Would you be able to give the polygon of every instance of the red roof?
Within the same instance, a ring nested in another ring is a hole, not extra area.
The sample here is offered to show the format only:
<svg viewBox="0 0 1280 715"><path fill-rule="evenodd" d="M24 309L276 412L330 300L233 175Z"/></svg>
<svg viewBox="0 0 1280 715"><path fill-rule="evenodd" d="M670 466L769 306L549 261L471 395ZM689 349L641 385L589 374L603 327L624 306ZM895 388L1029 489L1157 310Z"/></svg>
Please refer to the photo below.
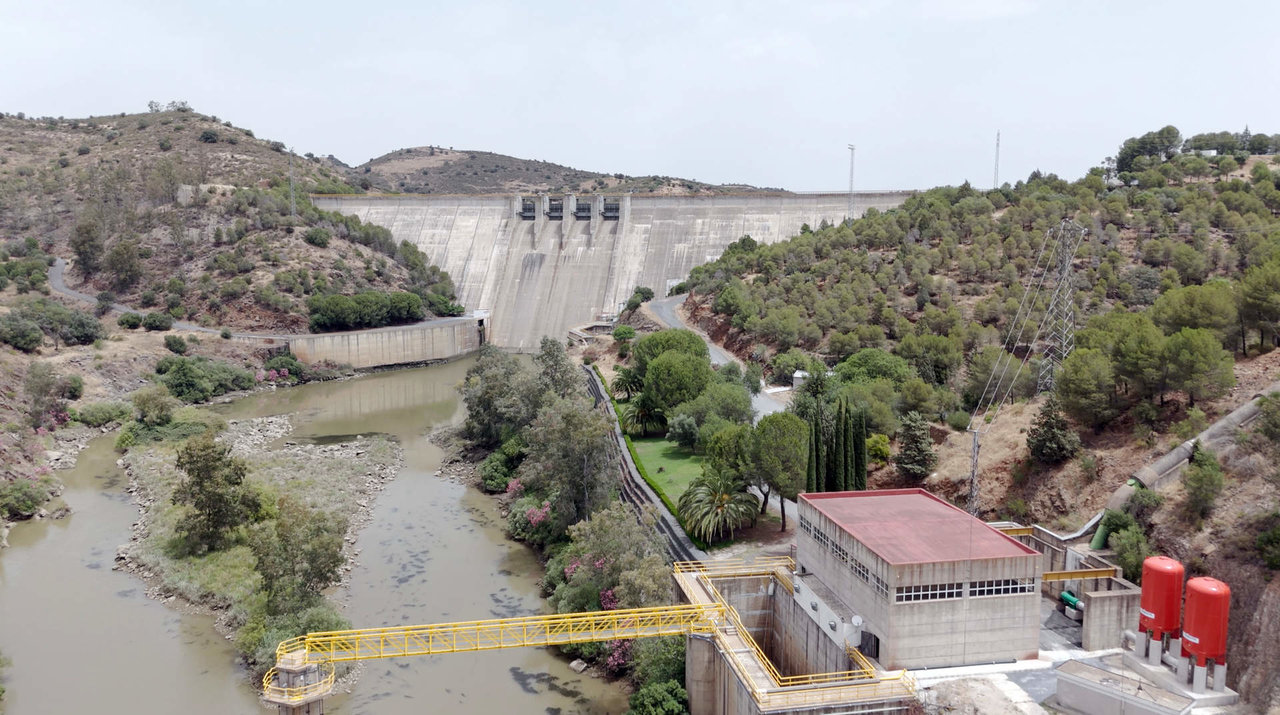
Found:
<svg viewBox="0 0 1280 715"><path fill-rule="evenodd" d="M898 565L978 559L1010 558L1039 554L1035 550L1006 535L924 490L911 489L816 493L801 494L800 499L806 501L889 564Z"/></svg>

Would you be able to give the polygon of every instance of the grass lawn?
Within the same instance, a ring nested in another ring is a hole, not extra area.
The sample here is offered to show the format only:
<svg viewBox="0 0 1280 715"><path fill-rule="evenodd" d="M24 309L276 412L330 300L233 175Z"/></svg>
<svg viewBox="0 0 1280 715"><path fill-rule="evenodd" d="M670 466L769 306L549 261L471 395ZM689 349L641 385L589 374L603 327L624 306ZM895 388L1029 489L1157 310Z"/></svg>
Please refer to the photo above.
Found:
<svg viewBox="0 0 1280 715"><path fill-rule="evenodd" d="M634 448L651 480L659 486L674 505L692 481L702 473L702 457L660 437L632 438Z"/></svg>

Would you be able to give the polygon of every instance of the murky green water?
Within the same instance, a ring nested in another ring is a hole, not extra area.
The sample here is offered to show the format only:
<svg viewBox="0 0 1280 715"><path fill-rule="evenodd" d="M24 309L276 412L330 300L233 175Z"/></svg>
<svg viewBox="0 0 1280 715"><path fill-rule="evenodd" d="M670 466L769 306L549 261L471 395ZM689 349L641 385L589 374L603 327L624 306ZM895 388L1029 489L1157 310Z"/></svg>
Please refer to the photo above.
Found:
<svg viewBox="0 0 1280 715"><path fill-rule="evenodd" d="M163 712L223 713L256 711L255 699L237 667L231 647L215 633L208 618L183 616L146 598L136 578L109 571L116 546L125 542L136 512L127 495L107 439L93 444L75 469L60 475L69 484L65 499L77 512L67 520L18 526L10 535L11 548L0 559L0 648L15 662L7 677L9 715L68 712L74 709L104 713ZM360 560L347 591L338 595L348 618L359 628L513 616L545 611L537 586L540 567L532 552L505 539L493 501L474 490L434 475L442 454L424 436L435 426L463 418L456 389L470 361L439 366L381 373L352 380L258 394L221 408L231 419L292 413L295 430L289 438L327 439L377 432L393 435L405 446L406 467L378 498L372 522L360 533ZM565 661L542 649L526 649L371 662L351 694L336 696L325 704L332 714L511 713L622 713L627 705L620 688L572 672Z"/></svg>

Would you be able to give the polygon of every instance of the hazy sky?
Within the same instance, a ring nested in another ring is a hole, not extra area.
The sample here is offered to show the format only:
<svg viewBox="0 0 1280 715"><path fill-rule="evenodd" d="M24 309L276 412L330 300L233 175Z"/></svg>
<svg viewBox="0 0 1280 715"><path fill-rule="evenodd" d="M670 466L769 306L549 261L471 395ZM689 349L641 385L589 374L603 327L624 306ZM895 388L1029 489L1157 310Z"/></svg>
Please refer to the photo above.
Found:
<svg viewBox="0 0 1280 715"><path fill-rule="evenodd" d="M919 188L967 180L991 185L996 129L1001 130L1001 181L1023 178L1035 168L1074 178L1111 153L1125 137L1173 123L1186 135L1216 129L1280 132L1280 85L1275 40L1280 28L1280 2L1113 2L1010 0L872 0L778 3L689 0L682 2L357 2L70 0L39 2L1 0L0 10L0 111L72 117L144 110L148 100L178 100L296 148L358 164L394 149L427 144L486 150L600 171L663 175L802 190L837 190L848 186L848 143L856 143L858 188Z"/></svg>

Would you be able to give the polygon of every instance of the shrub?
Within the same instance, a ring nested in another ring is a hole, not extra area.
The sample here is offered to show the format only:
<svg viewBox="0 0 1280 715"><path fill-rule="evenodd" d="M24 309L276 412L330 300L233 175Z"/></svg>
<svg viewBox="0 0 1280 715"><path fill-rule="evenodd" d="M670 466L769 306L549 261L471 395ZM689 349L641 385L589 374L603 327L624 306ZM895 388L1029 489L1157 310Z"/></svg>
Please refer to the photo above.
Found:
<svg viewBox="0 0 1280 715"><path fill-rule="evenodd" d="M1115 553L1115 561L1122 569L1124 577L1135 584L1140 584L1143 562L1151 553L1146 537L1139 526L1135 525L1111 534L1109 538L1109 544Z"/></svg>
<svg viewBox="0 0 1280 715"><path fill-rule="evenodd" d="M100 427L115 422L122 422L131 418L133 413L131 406L122 402L99 402L86 405L78 409L76 417L79 422L91 427Z"/></svg>
<svg viewBox="0 0 1280 715"><path fill-rule="evenodd" d="M666 440L675 442L681 447L693 449L699 441L700 429L696 419L691 414L681 413L673 416L668 422L668 431L666 435Z"/></svg>
<svg viewBox="0 0 1280 715"><path fill-rule="evenodd" d="M1138 488L1130 496L1125 505L1125 511L1139 524L1145 529L1150 527L1151 519L1155 512L1163 504L1163 497L1155 491L1143 488Z"/></svg>
<svg viewBox="0 0 1280 715"><path fill-rule="evenodd" d="M626 325L618 325L612 332L612 337L619 342L631 340L635 337L635 330L632 326Z"/></svg>
<svg viewBox="0 0 1280 715"><path fill-rule="evenodd" d="M79 399L83 394L83 379L78 375L70 375L60 379L57 385L57 391L60 396L65 399L74 401Z"/></svg>
<svg viewBox="0 0 1280 715"><path fill-rule="evenodd" d="M1100 467L1097 457L1092 453L1087 452L1080 455L1079 462L1081 472L1087 481L1092 482L1096 480L1100 473Z"/></svg>
<svg viewBox="0 0 1280 715"><path fill-rule="evenodd" d="M37 480L19 478L11 481L0 480L0 515L7 519L25 519L35 515L40 508L52 495L54 482L48 478Z"/></svg>
<svg viewBox="0 0 1280 715"><path fill-rule="evenodd" d="M199 141L206 143L217 143L219 140L219 135L216 131L209 129L205 129L199 136Z"/></svg>
<svg viewBox="0 0 1280 715"><path fill-rule="evenodd" d="M1042 464L1058 464L1071 458L1080 449L1080 439L1067 423L1060 410L1056 396L1051 392L1027 436L1027 445L1032 457Z"/></svg>
<svg viewBox="0 0 1280 715"><path fill-rule="evenodd" d="M158 146L160 150L166 152L171 150L173 146L172 141L167 137L163 137L158 141Z"/></svg>
<svg viewBox="0 0 1280 715"><path fill-rule="evenodd" d="M318 227L309 229L304 235L303 238L305 242L311 245L323 248L328 246L330 239L330 232L323 228Z"/></svg>
<svg viewBox="0 0 1280 715"><path fill-rule="evenodd" d="M1273 570L1280 570L1280 525L1259 534L1256 545L1267 567Z"/></svg>
<svg viewBox="0 0 1280 715"><path fill-rule="evenodd" d="M1271 441L1280 441L1280 392L1275 392L1262 397L1259 401L1259 407L1258 430Z"/></svg>
<svg viewBox="0 0 1280 715"><path fill-rule="evenodd" d="M1201 409L1197 408L1191 408L1188 412L1186 418L1173 426L1173 432L1181 439L1185 441L1194 437L1206 429L1208 425L1207 417Z"/></svg>
<svg viewBox="0 0 1280 715"><path fill-rule="evenodd" d="M871 460L881 464L887 463L891 455L890 441L887 435L878 433L874 433L869 436L866 443L868 456Z"/></svg>
<svg viewBox="0 0 1280 715"><path fill-rule="evenodd" d="M23 352L33 352L43 343L44 335L39 326L32 321L20 318L11 314L0 317L0 341L13 347Z"/></svg>
<svg viewBox="0 0 1280 715"><path fill-rule="evenodd" d="M117 320L117 325L125 329L132 330L141 326L144 318L139 314L130 312L122 314Z"/></svg>
<svg viewBox="0 0 1280 715"><path fill-rule="evenodd" d="M220 337L225 340L228 340L232 338L232 331L228 328L223 328L220 332Z"/></svg>
<svg viewBox="0 0 1280 715"><path fill-rule="evenodd" d="M164 345L169 351L178 355L185 355L188 349L187 342L181 336L171 334L164 336Z"/></svg>
<svg viewBox="0 0 1280 715"><path fill-rule="evenodd" d="M965 431L968 427L970 419L970 414L962 410L956 410L949 413L946 418L948 426L957 431Z"/></svg>
<svg viewBox="0 0 1280 715"><path fill-rule="evenodd" d="M131 395L130 399L133 404L137 420L145 426L159 426L171 422L173 411L179 406L164 385L154 385L139 390Z"/></svg>
<svg viewBox="0 0 1280 715"><path fill-rule="evenodd" d="M142 327L149 331L166 331L171 329L174 321L172 316L166 313L158 312L151 312L144 316L141 323Z"/></svg>
<svg viewBox="0 0 1280 715"><path fill-rule="evenodd" d="M1203 448L1198 443L1193 446L1193 452L1190 460L1182 475L1183 484L1186 494L1184 508L1188 515L1196 519L1206 517L1212 509L1218 495L1222 490L1224 482L1222 470L1213 453Z"/></svg>
<svg viewBox="0 0 1280 715"><path fill-rule="evenodd" d="M91 150L89 146L85 145L80 145L77 150L77 154L82 156L89 154Z"/></svg>

